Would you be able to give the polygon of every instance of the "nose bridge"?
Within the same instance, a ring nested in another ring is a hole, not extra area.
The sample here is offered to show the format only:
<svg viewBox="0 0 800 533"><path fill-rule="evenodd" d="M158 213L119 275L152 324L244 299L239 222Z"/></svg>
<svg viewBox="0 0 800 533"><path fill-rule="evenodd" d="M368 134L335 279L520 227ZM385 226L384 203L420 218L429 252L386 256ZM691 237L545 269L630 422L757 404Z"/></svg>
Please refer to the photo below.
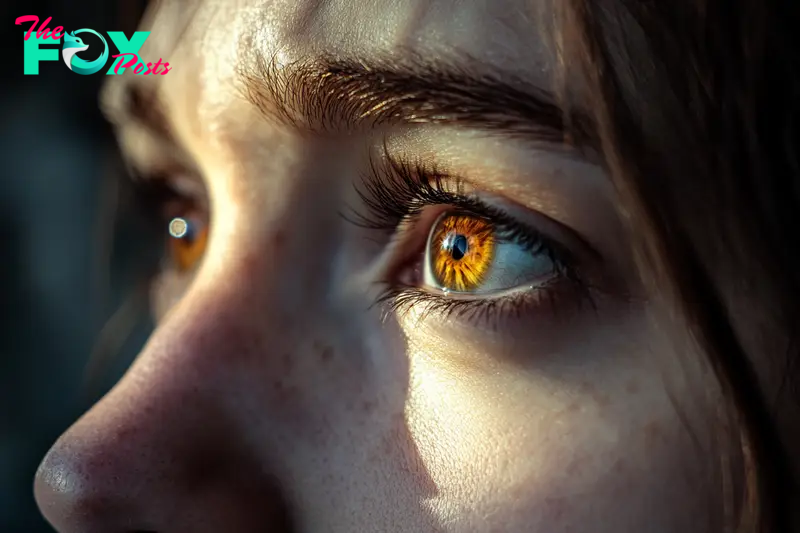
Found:
<svg viewBox="0 0 800 533"><path fill-rule="evenodd" d="M274 306L287 310L301 306L314 310L330 289L332 266L331 259L337 255L345 233L342 215L350 206L343 202L352 180L352 155L338 144L291 139L275 141L279 146L279 153L244 163L236 163L231 170L224 168L209 181L216 201L213 216L212 241L209 249L210 267L218 277L236 278L257 284L259 293L267 301L278 299Z"/></svg>
<svg viewBox="0 0 800 533"><path fill-rule="evenodd" d="M161 385L155 396L167 394L172 405L187 405L191 412L199 411L202 404L212 406L232 427L222 429L244 432L254 419L270 421L271 433L280 432L282 418L298 419L301 415L302 403L298 397L288 398L276 393L281 388L278 383L311 379L309 375L297 376L299 363L305 358L308 347L301 336L314 328L312 319L286 309L277 293L282 285L263 280L259 274L265 270L263 260L246 255L236 260L237 266L230 265L232 273L229 278L217 281L212 276L201 279L161 324L132 369L131 376L138 380L156 378ZM142 374L136 375L140 365Z"/></svg>
<svg viewBox="0 0 800 533"><path fill-rule="evenodd" d="M281 483L291 484L291 470L302 464L311 447L297 446L304 437L315 438L325 416L319 399L331 397L330 352L342 353L343 335L325 319L330 308L331 262L342 232L336 185L308 160L280 174L280 184L268 188L282 193L269 199L244 187L217 196L226 207L215 215L207 257L188 291L163 320L136 361L116 387L54 445L37 473L36 496L43 512L59 531L262 531L265 524L276 524L272 531L282 531L287 511L281 499ZM334 381L355 377L356 366L349 362ZM359 359L358 349L348 351L351 362Z"/></svg>
<svg viewBox="0 0 800 533"><path fill-rule="evenodd" d="M297 207L308 204L308 189L293 188L282 209L266 213L247 203L239 207L240 223L224 223L208 253L216 256L202 267L191 287L164 319L121 382L54 444L37 473L36 495L43 513L59 531L127 530L180 531L253 531L249 520L263 530L264 523L286 524L286 508L281 501L281 480L291 479L290 469L302 462L303 449L289 446L318 425L311 417L320 416L309 391L321 391L324 377L316 368L336 341L325 321L325 250L306 265L301 235L330 215L317 208L309 217L297 212ZM196 526L193 520L216 525L216 529ZM126 516L133 526L118 522Z"/></svg>

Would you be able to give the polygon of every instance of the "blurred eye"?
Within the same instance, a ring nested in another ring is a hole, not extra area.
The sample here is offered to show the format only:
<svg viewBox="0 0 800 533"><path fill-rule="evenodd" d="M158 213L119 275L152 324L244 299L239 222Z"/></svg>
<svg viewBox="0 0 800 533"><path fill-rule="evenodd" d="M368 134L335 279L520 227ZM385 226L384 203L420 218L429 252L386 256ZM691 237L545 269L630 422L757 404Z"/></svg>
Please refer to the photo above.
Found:
<svg viewBox="0 0 800 533"><path fill-rule="evenodd" d="M208 226L195 216L175 217L170 222L168 228L170 237L167 244L168 250L172 263L179 272L185 272L194 269L205 252L208 236Z"/></svg>
<svg viewBox="0 0 800 533"><path fill-rule="evenodd" d="M445 292L480 294L500 292L526 285L541 284L558 275L558 266L544 242L540 239L500 230L488 219L476 215L444 213L437 219L430 232L424 256L423 285Z"/></svg>

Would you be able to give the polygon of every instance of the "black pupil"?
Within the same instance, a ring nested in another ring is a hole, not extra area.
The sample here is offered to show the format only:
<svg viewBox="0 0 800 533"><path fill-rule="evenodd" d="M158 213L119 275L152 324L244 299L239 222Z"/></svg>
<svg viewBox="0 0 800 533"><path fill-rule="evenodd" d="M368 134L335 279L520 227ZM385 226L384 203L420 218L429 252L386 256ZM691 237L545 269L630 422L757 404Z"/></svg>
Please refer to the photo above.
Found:
<svg viewBox="0 0 800 533"><path fill-rule="evenodd" d="M454 260L459 260L463 258L466 254L468 249L468 242L466 237L462 235L457 235L452 238L451 245L451 255Z"/></svg>

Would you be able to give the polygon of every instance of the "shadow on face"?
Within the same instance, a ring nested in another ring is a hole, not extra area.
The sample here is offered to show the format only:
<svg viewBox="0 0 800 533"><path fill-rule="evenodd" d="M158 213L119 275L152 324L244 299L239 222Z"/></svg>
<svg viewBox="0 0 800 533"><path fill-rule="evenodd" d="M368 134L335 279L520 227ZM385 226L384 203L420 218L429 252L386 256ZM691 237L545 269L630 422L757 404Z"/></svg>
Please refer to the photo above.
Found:
<svg viewBox="0 0 800 533"><path fill-rule="evenodd" d="M103 101L127 158L144 182L169 193L151 212L164 220L165 266L153 284L152 299L159 326L127 374L109 394L62 436L42 463L36 482L36 501L58 531L677 531L707 520L708 488L697 482L705 468L673 400L693 402L706 377L675 362L684 342L680 328L652 326L660 304L641 293L611 189L600 168L564 143L563 113L553 95L553 55L545 34L547 10L520 2L318 2L219 3L160 2L144 25L151 33L141 56L168 59L174 69L162 77L126 76L111 80ZM166 231L177 217L185 230L177 238ZM706 413L698 408L688 420L699 425Z"/></svg>

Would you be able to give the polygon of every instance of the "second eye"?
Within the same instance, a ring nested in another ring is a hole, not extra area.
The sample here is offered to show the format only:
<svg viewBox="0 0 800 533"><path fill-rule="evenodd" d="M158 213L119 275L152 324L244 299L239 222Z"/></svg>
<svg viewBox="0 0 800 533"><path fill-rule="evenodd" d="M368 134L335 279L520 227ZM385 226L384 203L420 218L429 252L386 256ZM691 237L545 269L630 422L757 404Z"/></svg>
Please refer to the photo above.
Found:
<svg viewBox="0 0 800 533"><path fill-rule="evenodd" d="M169 224L169 232L170 236L168 244L169 255L172 263L179 272L187 272L195 267L204 254L208 237L208 226L196 218L197 217L174 217Z"/></svg>

